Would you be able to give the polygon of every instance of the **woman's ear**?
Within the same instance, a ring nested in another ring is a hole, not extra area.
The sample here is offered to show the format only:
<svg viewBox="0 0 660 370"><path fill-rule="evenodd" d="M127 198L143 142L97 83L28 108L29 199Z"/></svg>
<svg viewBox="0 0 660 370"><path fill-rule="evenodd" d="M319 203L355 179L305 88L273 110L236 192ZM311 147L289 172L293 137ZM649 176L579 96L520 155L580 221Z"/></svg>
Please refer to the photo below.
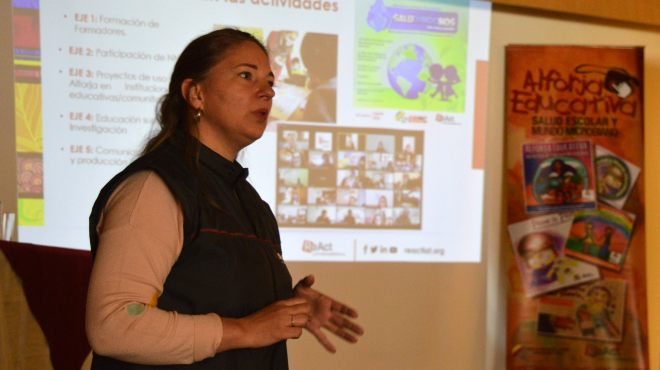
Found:
<svg viewBox="0 0 660 370"><path fill-rule="evenodd" d="M200 84L193 80L189 78L184 80L181 85L181 93L183 97L187 102L189 106L196 110L203 110L204 101L203 100L203 96Z"/></svg>

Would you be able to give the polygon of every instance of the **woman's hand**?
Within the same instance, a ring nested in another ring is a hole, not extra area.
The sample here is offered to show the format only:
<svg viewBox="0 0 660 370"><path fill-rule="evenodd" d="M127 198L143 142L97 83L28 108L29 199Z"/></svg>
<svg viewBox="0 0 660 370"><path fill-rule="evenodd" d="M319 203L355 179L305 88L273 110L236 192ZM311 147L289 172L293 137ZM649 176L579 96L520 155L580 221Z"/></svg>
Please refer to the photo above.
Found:
<svg viewBox="0 0 660 370"><path fill-rule="evenodd" d="M223 326L223 336L217 352L238 348L255 348L267 346L280 341L300 337L303 328L308 322L310 316L311 306L304 298L293 297L289 299L278 301L250 315L240 319L222 318Z"/></svg>
<svg viewBox="0 0 660 370"><path fill-rule="evenodd" d="M325 328L341 338L351 343L357 342L357 337L363 334L363 328L348 318L357 318L358 314L355 310L342 303L322 294L311 287L315 280L313 275L309 275L298 282L294 289L295 297L303 298L307 301L311 308L309 319L306 323L305 328L313 334L325 349L332 353L336 353L336 348L328 339L321 328Z"/></svg>

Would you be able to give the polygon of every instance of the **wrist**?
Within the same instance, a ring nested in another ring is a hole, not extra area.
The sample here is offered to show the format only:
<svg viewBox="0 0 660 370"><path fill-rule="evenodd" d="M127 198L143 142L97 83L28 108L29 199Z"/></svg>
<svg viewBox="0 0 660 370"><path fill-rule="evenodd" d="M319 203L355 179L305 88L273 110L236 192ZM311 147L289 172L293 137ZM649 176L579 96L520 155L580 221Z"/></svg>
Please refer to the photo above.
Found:
<svg viewBox="0 0 660 370"><path fill-rule="evenodd" d="M224 318L222 318L223 324L223 336L217 351L218 352L226 351L232 349L252 347L252 340L250 336L246 319Z"/></svg>

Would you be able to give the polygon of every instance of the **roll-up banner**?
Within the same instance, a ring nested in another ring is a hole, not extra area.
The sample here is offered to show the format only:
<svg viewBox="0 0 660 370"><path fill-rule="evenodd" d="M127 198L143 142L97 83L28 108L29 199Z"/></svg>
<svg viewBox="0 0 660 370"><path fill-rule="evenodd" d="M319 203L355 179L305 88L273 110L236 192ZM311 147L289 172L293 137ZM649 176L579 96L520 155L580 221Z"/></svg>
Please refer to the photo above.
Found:
<svg viewBox="0 0 660 370"><path fill-rule="evenodd" d="M513 45L506 48L506 161L508 246L507 341L507 369L648 369L646 296L643 140L643 47L613 47Z"/></svg>

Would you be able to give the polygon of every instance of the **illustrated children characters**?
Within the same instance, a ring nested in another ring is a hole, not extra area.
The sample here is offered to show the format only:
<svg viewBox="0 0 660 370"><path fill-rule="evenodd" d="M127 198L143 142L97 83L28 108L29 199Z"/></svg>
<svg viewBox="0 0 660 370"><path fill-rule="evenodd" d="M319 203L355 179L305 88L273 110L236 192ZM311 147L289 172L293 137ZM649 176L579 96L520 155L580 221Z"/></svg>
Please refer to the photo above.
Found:
<svg viewBox="0 0 660 370"><path fill-rule="evenodd" d="M580 240L582 245L582 253L588 255L592 255L597 256L599 248L596 242L595 238L593 234L593 223L589 221L585 223L585 233L584 237Z"/></svg>
<svg viewBox="0 0 660 370"><path fill-rule="evenodd" d="M566 164L564 160L560 159L554 159L549 168L545 170L544 176L541 177L541 191L540 193L544 203L557 204L567 204L574 203L579 200L582 189L582 180L573 166Z"/></svg>
<svg viewBox="0 0 660 370"><path fill-rule="evenodd" d="M598 183L598 193L606 196L613 197L620 193L624 187L625 181L625 174L621 168L614 164L610 164L607 168L602 178Z"/></svg>
<svg viewBox="0 0 660 370"><path fill-rule="evenodd" d="M606 339L619 337L620 331L610 318L610 306L612 299L612 294L606 287L599 285L591 288L587 293L586 302L577 308L576 316L582 335Z"/></svg>
<svg viewBox="0 0 660 370"><path fill-rule="evenodd" d="M594 223L588 220L585 224L585 231L584 236L579 239L580 247L580 252L586 255L592 256L608 262L611 251L611 245L614 229L610 226L606 226L603 230L600 237L597 240L597 235L594 230Z"/></svg>
<svg viewBox="0 0 660 370"><path fill-rule="evenodd" d="M431 94L431 98L440 93L442 101L446 101L450 98L457 95L454 90L453 85L454 85L461 81L455 66L451 65L444 68L438 63L434 63L429 68L430 77L429 81L436 86L436 90Z"/></svg>
<svg viewBox="0 0 660 370"><path fill-rule="evenodd" d="M559 265L558 260L558 256L553 238L548 234L540 232L525 235L520 241L518 245L518 253L524 262L524 267L531 279L530 283L533 286L544 285L556 281Z"/></svg>
<svg viewBox="0 0 660 370"><path fill-rule="evenodd" d="M611 241L613 234L614 230L611 226L607 226L604 231L604 235L600 244L600 249L598 253L598 258L605 261L609 261L610 255L610 251Z"/></svg>

